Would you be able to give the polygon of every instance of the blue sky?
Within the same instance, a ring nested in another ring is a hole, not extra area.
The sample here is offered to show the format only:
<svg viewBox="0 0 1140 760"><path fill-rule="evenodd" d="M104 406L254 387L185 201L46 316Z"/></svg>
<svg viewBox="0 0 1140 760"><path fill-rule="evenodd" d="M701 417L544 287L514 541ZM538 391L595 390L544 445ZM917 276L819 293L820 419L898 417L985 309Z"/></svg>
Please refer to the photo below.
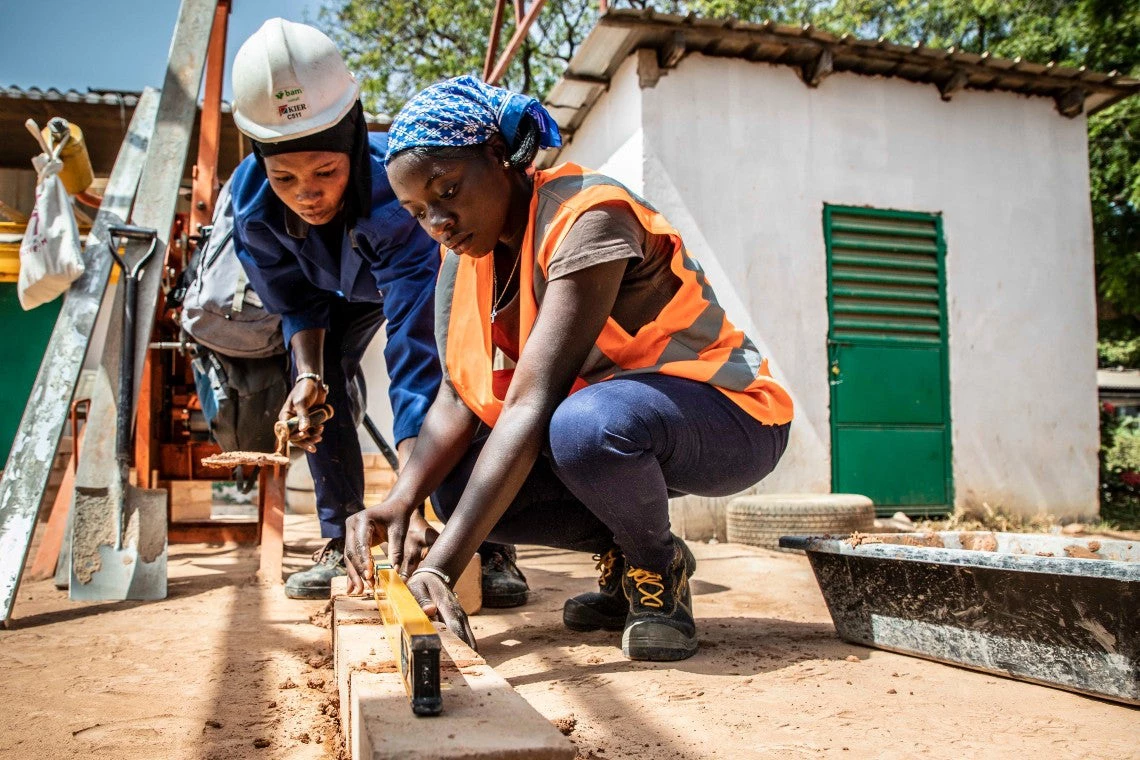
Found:
<svg viewBox="0 0 1140 760"><path fill-rule="evenodd" d="M0 0L0 27L4 31L0 52L0 85L30 88L139 90L146 86L158 87L162 85L172 35L180 4L179 0L58 0L36 3L29 0ZM233 0L227 39L226 98L230 96L229 73L233 58L240 44L269 17L280 16L294 21L315 20L321 0Z"/></svg>

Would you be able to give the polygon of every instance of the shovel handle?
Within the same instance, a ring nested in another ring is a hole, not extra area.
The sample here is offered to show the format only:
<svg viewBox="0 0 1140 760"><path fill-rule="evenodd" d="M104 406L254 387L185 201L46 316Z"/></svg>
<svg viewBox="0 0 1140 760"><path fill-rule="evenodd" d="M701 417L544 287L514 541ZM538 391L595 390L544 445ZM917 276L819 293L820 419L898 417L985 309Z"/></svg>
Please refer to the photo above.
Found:
<svg viewBox="0 0 1140 760"><path fill-rule="evenodd" d="M112 256L122 269L125 279L138 280L142 268L155 252L157 245L157 229L124 224L122 225L108 225L107 232L110 242L109 248ZM139 258L132 267L128 267L127 262L118 254L117 238L124 238L130 240L149 242L149 247L144 255Z"/></svg>
<svg viewBox="0 0 1140 760"><path fill-rule="evenodd" d="M155 251L157 242L157 230L130 225L109 225L107 231L109 238L109 251L122 269L124 290L121 324L120 367L116 425L117 459L124 474L133 463L134 383L135 353L135 326L137 315L139 275L142 268ZM149 250L129 268L126 262L118 253L116 241L117 237L150 242Z"/></svg>
<svg viewBox="0 0 1140 760"><path fill-rule="evenodd" d="M107 229L109 235L116 237L121 237L149 242L157 236L157 231L153 228L142 227L134 225L123 224L121 225L109 225Z"/></svg>

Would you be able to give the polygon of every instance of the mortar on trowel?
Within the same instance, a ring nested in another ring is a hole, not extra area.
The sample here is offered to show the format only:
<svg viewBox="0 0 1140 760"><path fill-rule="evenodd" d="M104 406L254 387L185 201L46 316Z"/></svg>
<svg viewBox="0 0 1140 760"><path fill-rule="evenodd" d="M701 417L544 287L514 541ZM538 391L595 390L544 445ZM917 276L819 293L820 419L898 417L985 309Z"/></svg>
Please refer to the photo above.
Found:
<svg viewBox="0 0 1140 760"><path fill-rule="evenodd" d="M295 439L299 431L300 417L293 417L285 421L279 421L274 424L274 430L276 441L276 450L272 453L241 451L228 451L206 457L201 460L203 465L210 467L229 469L241 466L286 466L289 462L287 450L290 440ZM335 416L332 405L325 404L311 409L309 413L310 428L322 425Z"/></svg>

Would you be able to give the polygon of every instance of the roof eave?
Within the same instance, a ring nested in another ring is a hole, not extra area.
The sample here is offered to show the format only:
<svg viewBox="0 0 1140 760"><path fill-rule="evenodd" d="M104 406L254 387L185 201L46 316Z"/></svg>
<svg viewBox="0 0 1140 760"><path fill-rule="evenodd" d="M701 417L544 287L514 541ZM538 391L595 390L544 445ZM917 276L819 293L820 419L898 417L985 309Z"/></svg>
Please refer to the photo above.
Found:
<svg viewBox="0 0 1140 760"><path fill-rule="evenodd" d="M789 66L798 69L807 86L814 87L833 72L845 72L897 78L936 86L945 101L963 89L998 91L1053 98L1060 114L1069 117L1094 113L1140 91L1140 80L1080 69L953 50L898 45L881 40L861 40L846 35L839 37L809 26L795 27L766 22L759 24L621 9L605 13L576 51L563 76L550 91L546 104L568 141L608 86L619 66L635 51L644 50L637 63L643 86L652 86L662 71L674 67L688 52ZM560 152L546 151L541 164L550 165Z"/></svg>

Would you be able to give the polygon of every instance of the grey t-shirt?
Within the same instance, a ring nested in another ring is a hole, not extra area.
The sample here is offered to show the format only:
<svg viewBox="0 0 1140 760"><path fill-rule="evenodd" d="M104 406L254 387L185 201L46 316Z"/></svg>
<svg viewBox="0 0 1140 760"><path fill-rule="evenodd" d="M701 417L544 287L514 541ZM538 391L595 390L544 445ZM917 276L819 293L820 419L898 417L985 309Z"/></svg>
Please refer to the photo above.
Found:
<svg viewBox="0 0 1140 760"><path fill-rule="evenodd" d="M574 223L548 262L548 282L605 262L624 259L629 260L610 316L631 336L653 319L678 291L681 283L670 267L672 246L667 236L648 234L627 205L620 203L600 205L585 212ZM516 297L496 314L496 333L517 336L518 318L518 302ZM517 345L517 337L504 347L513 354L512 348Z"/></svg>

